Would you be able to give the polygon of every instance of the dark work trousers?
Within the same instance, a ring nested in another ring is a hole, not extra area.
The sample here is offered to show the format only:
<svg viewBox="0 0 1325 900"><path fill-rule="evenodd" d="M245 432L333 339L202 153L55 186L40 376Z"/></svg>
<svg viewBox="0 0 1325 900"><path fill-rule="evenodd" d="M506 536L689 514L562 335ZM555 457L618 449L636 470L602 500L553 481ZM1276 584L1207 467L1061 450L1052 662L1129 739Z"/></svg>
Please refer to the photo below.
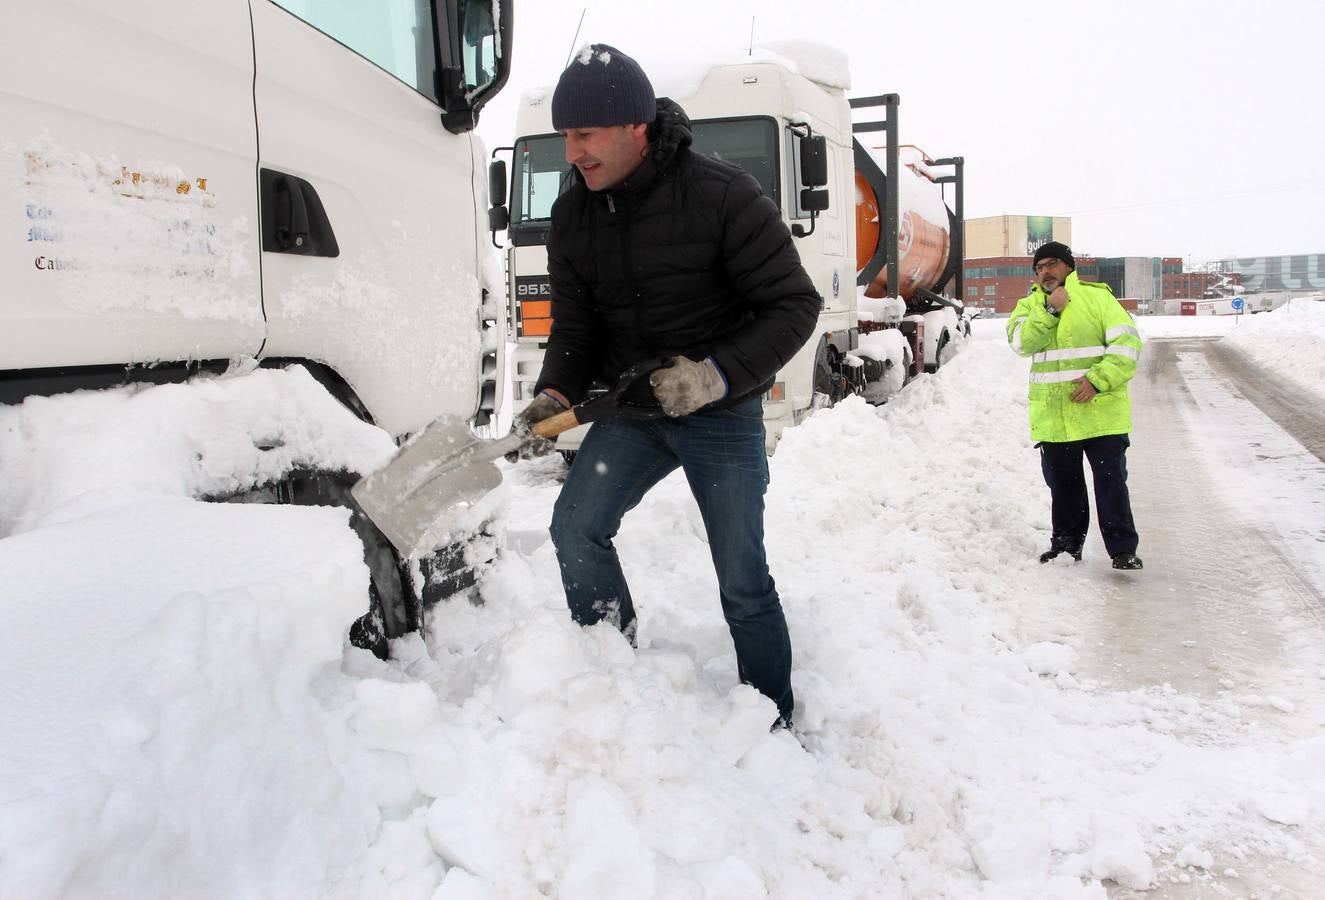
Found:
<svg viewBox="0 0 1325 900"><path fill-rule="evenodd" d="M1081 546L1088 531L1090 513L1082 460L1083 453L1092 469L1098 520L1107 552L1112 558L1122 553L1136 553L1138 542L1129 498L1125 455L1131 441L1126 433L1060 443L1040 442L1042 471L1052 497L1053 542L1057 546Z"/></svg>

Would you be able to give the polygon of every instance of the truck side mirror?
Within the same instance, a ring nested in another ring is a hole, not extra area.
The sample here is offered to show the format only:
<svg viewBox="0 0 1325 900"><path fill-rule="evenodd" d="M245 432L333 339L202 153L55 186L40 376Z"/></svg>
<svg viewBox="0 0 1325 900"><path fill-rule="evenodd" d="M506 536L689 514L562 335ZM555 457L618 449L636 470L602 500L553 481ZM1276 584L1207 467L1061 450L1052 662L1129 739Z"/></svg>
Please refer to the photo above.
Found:
<svg viewBox="0 0 1325 900"><path fill-rule="evenodd" d="M488 211L488 222L493 244L500 249L496 239L496 232L507 229L510 223L510 214L506 205L507 195L507 171L505 159L494 159L489 165L489 193L491 204Z"/></svg>
<svg viewBox="0 0 1325 900"><path fill-rule="evenodd" d="M507 174L506 163L504 159L498 159L491 162L489 168L489 190L490 202L493 207L505 207L507 198Z"/></svg>
<svg viewBox="0 0 1325 900"><path fill-rule="evenodd" d="M807 212L816 213L826 211L830 204L828 189L805 189L800 192L800 207Z"/></svg>
<svg viewBox="0 0 1325 900"><path fill-rule="evenodd" d="M800 138L799 151L801 172L800 177L803 185L810 188L822 187L828 183L828 171L826 138L822 135L807 135Z"/></svg>
<svg viewBox="0 0 1325 900"><path fill-rule="evenodd" d="M437 58L437 89L442 109L443 126L453 133L473 130L477 124L479 110L508 80L512 55L512 18L508 3L504 10L494 0L434 0Z"/></svg>

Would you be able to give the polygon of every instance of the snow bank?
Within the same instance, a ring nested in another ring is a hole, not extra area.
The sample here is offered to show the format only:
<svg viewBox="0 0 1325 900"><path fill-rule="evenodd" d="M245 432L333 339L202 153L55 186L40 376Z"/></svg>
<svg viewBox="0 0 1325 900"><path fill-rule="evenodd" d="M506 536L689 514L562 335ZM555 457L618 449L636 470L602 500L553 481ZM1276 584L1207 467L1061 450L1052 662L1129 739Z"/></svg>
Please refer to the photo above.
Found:
<svg viewBox="0 0 1325 900"><path fill-rule="evenodd" d="M1239 317L1242 321L1223 340L1271 371L1318 398L1325 399L1325 302L1296 300L1268 313Z"/></svg>
<svg viewBox="0 0 1325 900"><path fill-rule="evenodd" d="M882 410L850 400L786 432L775 457L768 506L769 549L793 634L802 751L784 736L765 732L772 705L738 684L697 514L679 475L665 480L627 519L616 541L640 609L640 650L634 652L609 628L568 630L551 547L522 539L526 552L502 559L484 590L488 606L446 605L433 616L429 655L406 663L409 672L433 685L448 719L482 734L488 760L519 787L491 780L461 797L433 799L429 814L503 836L499 863L485 858L481 878L496 897L580 891L590 878L599 896L755 896L972 895L1103 897L1102 880L1140 889L1174 874L1177 850L1190 844L1226 862L1254 852L1290 856L1302 849L1297 836L1264 818L1249 826L1249 810L1298 817L1317 836L1322 822L1304 807L1278 812L1276 784L1322 753L1320 745L1279 746L1228 737L1246 729L1234 710L1216 710L1169 690L1105 693L1075 678L1075 648L1052 639L1098 589L1087 581L1069 582L1033 561L1047 539L1037 457L1026 436L1025 364L1002 346L1001 322L976 323L978 339L938 375L919 379ZM549 460L508 470L514 500L507 526L523 535L547 518L561 463ZM600 844L588 846L575 834L588 809L600 818ZM1312 778L1302 788L1318 798L1323 784ZM489 799L478 812L466 806L475 794Z"/></svg>
<svg viewBox="0 0 1325 900"><path fill-rule="evenodd" d="M433 610L427 634L396 641L392 665L343 648L344 625L362 609L367 577L340 510L201 505L187 493L255 470L265 451L245 449L179 466L149 451L154 439L208 452L221 438L211 417L225 410L239 434L270 436L252 422L284 421L270 392L235 379L160 392L176 408L163 418L150 391L66 398L0 411L6 471L28 487L6 488L0 562L7 627L0 639L5 766L0 775L0 884L21 897L127 894L625 898L938 896L1105 897L1105 881L1140 890L1197 866L1228 871L1257 859L1304 860L1325 843L1325 739L1291 741L1257 731L1231 702L1211 705L1166 688L1111 693L1078 676L1071 625L1100 587L1034 561L1047 539L1047 501L1026 429L1026 362L1005 349L1001 322L977 320L968 346L936 375L919 378L883 409L852 399L787 431L771 465L767 544L794 638L798 736L768 732L774 706L738 680L698 513L679 474L664 480L627 518L617 540L640 614L638 651L607 625L582 630L569 622L545 525L563 468L557 457L508 466L507 546L482 588L482 606L456 599ZM330 411L301 407L304 425L284 427L286 447L338 447L341 458L385 452L379 440L341 430ZM37 441L34 435L75 434L107 451L64 462L70 441ZM46 483L73 469L84 487L56 495Z"/></svg>
<svg viewBox="0 0 1325 900"><path fill-rule="evenodd" d="M1160 338L1185 338L1220 337L1229 334L1239 326L1239 322L1250 317L1224 316L1147 316L1134 317L1143 339Z"/></svg>
<svg viewBox="0 0 1325 900"><path fill-rule="evenodd" d="M7 476L0 484L0 538L144 497L199 497L223 495L275 480L298 466L357 472L370 471L392 454L395 444L383 431L356 420L300 366L285 370L237 371L230 376L196 379L188 384L82 392L49 398L35 397L16 407L0 407L0 460L4 460Z"/></svg>
<svg viewBox="0 0 1325 900"><path fill-rule="evenodd" d="M362 882L363 859L380 826L379 805L361 791L343 715L321 701L346 688L338 670L347 624L365 610L367 571L345 510L202 503L194 497L229 492L277 477L295 464L354 470L374 465L392 451L390 438L344 411L303 370L263 371L182 385L79 393L0 408L0 535L0 604L7 625L0 635L0 719L4 724L0 751L0 894L17 897L143 895L308 895Z"/></svg>

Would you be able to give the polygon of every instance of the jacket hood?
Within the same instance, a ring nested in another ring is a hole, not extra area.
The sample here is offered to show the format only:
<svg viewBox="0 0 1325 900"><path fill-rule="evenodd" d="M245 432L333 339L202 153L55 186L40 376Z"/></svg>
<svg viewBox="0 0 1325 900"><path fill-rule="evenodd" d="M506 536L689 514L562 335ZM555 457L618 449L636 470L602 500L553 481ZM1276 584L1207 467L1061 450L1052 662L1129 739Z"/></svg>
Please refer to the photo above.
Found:
<svg viewBox="0 0 1325 900"><path fill-rule="evenodd" d="M667 168L680 150L691 145L693 140L690 120L682 107L668 97L657 98L657 114L649 129L649 140L654 149L650 157L660 171Z"/></svg>
<svg viewBox="0 0 1325 900"><path fill-rule="evenodd" d="M652 150L638 169L612 193L629 194L645 189L653 184L671 168L681 150L690 146L693 141L689 118L683 109L669 98L657 98L657 115L648 130L648 138Z"/></svg>

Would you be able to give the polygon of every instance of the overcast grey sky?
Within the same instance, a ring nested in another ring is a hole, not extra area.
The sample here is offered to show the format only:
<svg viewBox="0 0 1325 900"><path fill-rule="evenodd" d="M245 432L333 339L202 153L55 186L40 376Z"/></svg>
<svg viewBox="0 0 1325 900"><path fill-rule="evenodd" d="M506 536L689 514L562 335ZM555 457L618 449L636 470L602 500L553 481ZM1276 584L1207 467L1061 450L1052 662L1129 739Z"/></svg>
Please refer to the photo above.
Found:
<svg viewBox="0 0 1325 900"><path fill-rule="evenodd" d="M587 11L579 40L611 43L649 67L670 68L677 57L738 51L749 43L753 15L755 41L810 40L837 47L849 56L853 95L900 93L903 139L937 155L962 155L967 160L967 217L1006 214L1071 215L1078 254L1181 256L1194 263L1223 257L1325 252L1325 11L1325 3L1285 0L1229 4L1172 0L1037 3L820 0L652 0L517 0L514 70L506 91L486 109L479 129L490 147L511 143L515 100L524 89L554 82L569 54L581 10Z"/></svg>

